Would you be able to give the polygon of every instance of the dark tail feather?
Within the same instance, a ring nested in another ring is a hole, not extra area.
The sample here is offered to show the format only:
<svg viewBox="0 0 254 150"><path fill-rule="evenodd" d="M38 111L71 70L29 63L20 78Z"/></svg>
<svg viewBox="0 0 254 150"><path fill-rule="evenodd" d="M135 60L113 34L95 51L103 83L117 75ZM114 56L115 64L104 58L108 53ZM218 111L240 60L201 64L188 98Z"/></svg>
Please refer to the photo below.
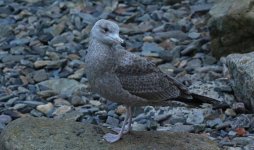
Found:
<svg viewBox="0 0 254 150"><path fill-rule="evenodd" d="M187 98L180 97L178 100L182 102L186 103L193 106L198 106L203 104L204 103L212 104L214 109L224 109L229 108L229 105L224 102L219 101L215 99L201 95L195 93L191 93L189 94L193 97L191 99Z"/></svg>

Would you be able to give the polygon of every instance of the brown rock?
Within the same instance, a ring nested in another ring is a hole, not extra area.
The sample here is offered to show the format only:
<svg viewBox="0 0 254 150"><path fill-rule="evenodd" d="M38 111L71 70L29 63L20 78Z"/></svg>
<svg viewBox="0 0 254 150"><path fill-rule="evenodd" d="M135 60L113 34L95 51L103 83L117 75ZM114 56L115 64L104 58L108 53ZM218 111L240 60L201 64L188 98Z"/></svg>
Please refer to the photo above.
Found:
<svg viewBox="0 0 254 150"><path fill-rule="evenodd" d="M102 136L110 130L99 126L88 124L83 124L76 122L53 119L25 117L25 118L18 119L8 124L7 129L6 127L0 136L0 146L1 150L28 150L36 149L73 150L82 150L86 149L99 150L109 150L107 149L116 150L138 150L149 149L172 150L219 150L215 143L209 140L206 136L187 133L176 133L153 131L134 131L127 135L121 140L113 144L109 144L102 139Z"/></svg>

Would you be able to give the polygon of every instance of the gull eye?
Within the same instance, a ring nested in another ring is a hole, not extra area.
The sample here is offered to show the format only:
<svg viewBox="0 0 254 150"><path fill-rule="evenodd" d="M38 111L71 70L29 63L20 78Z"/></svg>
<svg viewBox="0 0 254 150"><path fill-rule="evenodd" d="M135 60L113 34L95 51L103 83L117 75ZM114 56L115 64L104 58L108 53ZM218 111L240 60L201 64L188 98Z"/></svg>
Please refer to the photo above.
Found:
<svg viewBox="0 0 254 150"><path fill-rule="evenodd" d="M107 28L102 28L101 32L102 31L104 33L110 32L109 31L109 29Z"/></svg>

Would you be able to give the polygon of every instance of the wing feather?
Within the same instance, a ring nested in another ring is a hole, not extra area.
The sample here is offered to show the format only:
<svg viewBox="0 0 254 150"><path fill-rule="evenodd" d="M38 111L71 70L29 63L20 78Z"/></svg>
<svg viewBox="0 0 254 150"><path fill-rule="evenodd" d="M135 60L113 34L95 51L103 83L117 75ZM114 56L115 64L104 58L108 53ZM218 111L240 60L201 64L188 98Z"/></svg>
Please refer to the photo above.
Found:
<svg viewBox="0 0 254 150"><path fill-rule="evenodd" d="M148 100L151 102L156 102L163 101L180 97L184 93L188 94L188 90L182 84L178 82L173 78L165 74L156 67L156 65L149 61L144 58L138 56L134 54L127 52L123 52L119 58L117 62L116 68L114 71L120 81L123 88L128 91L132 94Z"/></svg>

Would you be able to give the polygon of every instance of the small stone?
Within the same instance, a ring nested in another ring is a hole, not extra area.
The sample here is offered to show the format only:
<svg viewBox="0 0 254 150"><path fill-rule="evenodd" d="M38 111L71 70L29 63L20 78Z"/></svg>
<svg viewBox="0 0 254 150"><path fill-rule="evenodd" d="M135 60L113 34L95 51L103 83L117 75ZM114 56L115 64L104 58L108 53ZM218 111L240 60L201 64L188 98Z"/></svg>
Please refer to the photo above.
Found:
<svg viewBox="0 0 254 150"><path fill-rule="evenodd" d="M43 105L38 105L36 108L37 110L47 115L48 113L49 115L50 111L51 113L54 107L52 103L48 103Z"/></svg>
<svg viewBox="0 0 254 150"><path fill-rule="evenodd" d="M223 123L221 119L220 118L216 118L212 120L208 120L207 122L207 126L211 127L212 128L213 128L218 125L221 125Z"/></svg>
<svg viewBox="0 0 254 150"><path fill-rule="evenodd" d="M196 39L200 37L200 33L195 32L191 32L188 34L188 38L189 37L192 39Z"/></svg>
<svg viewBox="0 0 254 150"><path fill-rule="evenodd" d="M202 112L197 110L195 110L190 114L189 114L187 119L186 122L187 123L192 125L201 124L204 120L204 116Z"/></svg>
<svg viewBox="0 0 254 150"><path fill-rule="evenodd" d="M82 84L77 81L72 79L61 78L59 79L52 79L41 82L37 84L37 85L48 88L61 95L62 96L70 97L74 95L72 94L75 93L81 90L82 90L88 86L83 84Z"/></svg>
<svg viewBox="0 0 254 150"><path fill-rule="evenodd" d="M51 114L57 116L62 115L72 110L72 107L70 106L64 105L62 106L61 106L55 109L55 111Z"/></svg>
<svg viewBox="0 0 254 150"><path fill-rule="evenodd" d="M43 115L43 113L37 110L34 109L29 113L33 116L38 117L42 117Z"/></svg>
<svg viewBox="0 0 254 150"><path fill-rule="evenodd" d="M54 100L54 105L56 106L60 106L65 105L70 106L71 105L70 102L67 101L67 100L60 98L58 98Z"/></svg>
<svg viewBox="0 0 254 150"><path fill-rule="evenodd" d="M232 109L228 108L227 110L226 108L225 114L229 116L233 116L232 117L236 116L236 112Z"/></svg>
<svg viewBox="0 0 254 150"><path fill-rule="evenodd" d="M45 61L39 60L35 62L34 63L34 67L37 68L41 68L47 66L48 63L49 65L50 61Z"/></svg>
<svg viewBox="0 0 254 150"><path fill-rule="evenodd" d="M20 62L20 60L24 59L24 56L22 55L8 55L4 57L3 56L2 61L3 63L8 64L16 63Z"/></svg>
<svg viewBox="0 0 254 150"><path fill-rule="evenodd" d="M146 125L135 122L131 125L133 131L146 131L146 127L147 129Z"/></svg>
<svg viewBox="0 0 254 150"><path fill-rule="evenodd" d="M153 42L154 40L155 39L151 36L145 36L143 39L144 42Z"/></svg>
<svg viewBox="0 0 254 150"><path fill-rule="evenodd" d="M119 124L119 120L113 117L109 116L108 115L106 122L106 123L115 127L117 127Z"/></svg>
<svg viewBox="0 0 254 150"><path fill-rule="evenodd" d="M15 110L8 110L4 111L4 114L9 116L14 120L18 118L28 116L26 115L25 115Z"/></svg>
<svg viewBox="0 0 254 150"><path fill-rule="evenodd" d="M17 39L10 41L10 45L12 46L16 46L28 44L30 42L30 38L28 37L25 38Z"/></svg>
<svg viewBox="0 0 254 150"><path fill-rule="evenodd" d="M2 123L0 123L0 133L6 126L6 125Z"/></svg>
<svg viewBox="0 0 254 150"><path fill-rule="evenodd" d="M200 59L190 59L192 60L188 61L186 68L191 69L193 69L198 68L202 66L202 63Z"/></svg>
<svg viewBox="0 0 254 150"><path fill-rule="evenodd" d="M38 95L44 98L47 98L58 94L52 90L44 90L46 91L41 91L37 92Z"/></svg>
<svg viewBox="0 0 254 150"><path fill-rule="evenodd" d="M159 131L163 131L178 132L190 132L194 131L194 129L193 125L184 125L180 123L178 124L172 125L164 127L160 127L156 130Z"/></svg>
<svg viewBox="0 0 254 150"><path fill-rule="evenodd" d="M48 79L48 75L46 71L44 69L40 69L42 70L35 71L33 77L33 78L35 82L40 82Z"/></svg>
<svg viewBox="0 0 254 150"><path fill-rule="evenodd" d="M0 116L0 123L5 124L7 124L12 121L12 119L9 115L5 115L3 114L1 115Z"/></svg>
<svg viewBox="0 0 254 150"><path fill-rule="evenodd" d="M39 60L35 62L34 63L34 67L38 69L39 68L45 67L49 69L56 69L61 68L61 66L65 63L66 63L67 60L66 59L63 59L59 60L52 61L44 60L46 61L42 60Z"/></svg>
<svg viewBox="0 0 254 150"><path fill-rule="evenodd" d="M83 100L82 97L78 96L73 96L71 99L71 104L75 106L79 106L85 104L84 98Z"/></svg>
<svg viewBox="0 0 254 150"><path fill-rule="evenodd" d="M90 100L89 103L95 106L100 106L101 104L101 102L96 100Z"/></svg>
<svg viewBox="0 0 254 150"><path fill-rule="evenodd" d="M126 114L127 109L126 111L126 107L122 106L124 105L119 105L116 109L116 111L115 112L120 115L124 114L125 112Z"/></svg>
<svg viewBox="0 0 254 150"><path fill-rule="evenodd" d="M242 113L246 112L246 109L244 103L240 102L236 102L238 103L233 103L232 109L237 113Z"/></svg>
<svg viewBox="0 0 254 150"><path fill-rule="evenodd" d="M69 54L68 57L68 59L73 60L79 60L80 58L81 57L75 54Z"/></svg>
<svg viewBox="0 0 254 150"><path fill-rule="evenodd" d="M12 97L14 98L10 98L5 104L4 103L5 107L9 107L13 105L15 102L19 100L19 97Z"/></svg>
<svg viewBox="0 0 254 150"><path fill-rule="evenodd" d="M164 72L166 74L172 74L175 68L172 63L165 63L163 64L162 64L158 66L162 72Z"/></svg>
<svg viewBox="0 0 254 150"><path fill-rule="evenodd" d="M147 123L147 128L152 130L156 130L159 125L155 120L148 120Z"/></svg>
<svg viewBox="0 0 254 150"><path fill-rule="evenodd" d="M230 136L236 136L237 133L234 131L229 131L228 134Z"/></svg>
<svg viewBox="0 0 254 150"><path fill-rule="evenodd" d="M85 68L80 68L82 69L78 69L78 70L74 72L75 73L69 76L68 77L68 78L73 79L81 79L83 77L85 70Z"/></svg>
<svg viewBox="0 0 254 150"><path fill-rule="evenodd" d="M154 117L154 120L158 122L163 121L169 118L171 115L170 113L166 113L164 114L155 115Z"/></svg>
<svg viewBox="0 0 254 150"><path fill-rule="evenodd" d="M231 141L237 145L245 146L249 144L253 143L253 138L249 137L236 137Z"/></svg>
<svg viewBox="0 0 254 150"><path fill-rule="evenodd" d="M62 115L54 117L56 118L60 118L64 120L72 121L76 121L80 119L83 115L84 114L78 111L74 110L75 111L69 111L66 113Z"/></svg>

